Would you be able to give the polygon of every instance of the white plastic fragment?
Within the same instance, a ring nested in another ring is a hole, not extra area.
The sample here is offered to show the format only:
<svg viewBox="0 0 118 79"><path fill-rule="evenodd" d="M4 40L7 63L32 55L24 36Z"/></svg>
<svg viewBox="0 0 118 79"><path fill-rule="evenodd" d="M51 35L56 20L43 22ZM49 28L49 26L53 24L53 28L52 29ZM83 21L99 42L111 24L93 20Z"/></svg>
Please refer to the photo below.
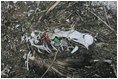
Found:
<svg viewBox="0 0 118 79"><path fill-rule="evenodd" d="M58 37L64 37L68 39L68 40L72 40L79 43L83 45L88 49L88 46L92 44L94 39L93 38L92 36L86 33L81 33L75 30L65 31L60 31L59 29L55 29L54 31L55 33L51 36L53 37L57 36Z"/></svg>
<svg viewBox="0 0 118 79"><path fill-rule="evenodd" d="M78 46L74 46L76 47L71 51L71 54L75 53L78 49Z"/></svg>

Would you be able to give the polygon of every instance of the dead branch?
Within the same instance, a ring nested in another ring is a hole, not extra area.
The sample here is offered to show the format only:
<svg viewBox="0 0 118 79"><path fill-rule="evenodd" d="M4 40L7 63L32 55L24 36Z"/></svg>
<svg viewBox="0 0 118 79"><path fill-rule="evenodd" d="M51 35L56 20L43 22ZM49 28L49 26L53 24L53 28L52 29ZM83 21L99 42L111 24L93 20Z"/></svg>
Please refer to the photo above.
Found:
<svg viewBox="0 0 118 79"><path fill-rule="evenodd" d="M117 35L117 34L113 28L104 21L98 16L94 13L95 12L89 11L101 21L111 30L115 33L116 37Z"/></svg>
<svg viewBox="0 0 118 79"><path fill-rule="evenodd" d="M106 19L109 25L109 22L107 14L106 7L104 5L104 10Z"/></svg>
<svg viewBox="0 0 118 79"><path fill-rule="evenodd" d="M51 11L61 2L59 1L58 1L55 3L50 7L46 13L46 15L50 13L50 11Z"/></svg>
<svg viewBox="0 0 118 79"><path fill-rule="evenodd" d="M62 76L66 76L65 75L58 71L56 68L52 67L52 69L60 75Z"/></svg>
<svg viewBox="0 0 118 79"><path fill-rule="evenodd" d="M58 50L55 54L54 58L51 64L41 77L42 79L49 70L52 66L54 62L56 59L56 57L58 52Z"/></svg>

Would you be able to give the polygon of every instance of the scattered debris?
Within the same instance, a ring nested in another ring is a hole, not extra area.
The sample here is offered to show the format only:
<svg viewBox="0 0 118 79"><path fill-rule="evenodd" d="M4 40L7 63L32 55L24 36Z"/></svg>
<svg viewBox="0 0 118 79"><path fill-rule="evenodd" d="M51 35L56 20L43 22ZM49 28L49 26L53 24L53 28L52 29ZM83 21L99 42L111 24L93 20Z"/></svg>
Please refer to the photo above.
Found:
<svg viewBox="0 0 118 79"><path fill-rule="evenodd" d="M1 76L4 75L8 76L8 74L10 71L11 67L7 65L1 72Z"/></svg>
<svg viewBox="0 0 118 79"><path fill-rule="evenodd" d="M116 37L117 35L117 34L115 30L105 21L103 20L93 12L91 10L90 12L95 16L102 22L111 30L115 33Z"/></svg>
<svg viewBox="0 0 118 79"><path fill-rule="evenodd" d="M59 41L59 40L56 36L54 39L54 42L58 43Z"/></svg>

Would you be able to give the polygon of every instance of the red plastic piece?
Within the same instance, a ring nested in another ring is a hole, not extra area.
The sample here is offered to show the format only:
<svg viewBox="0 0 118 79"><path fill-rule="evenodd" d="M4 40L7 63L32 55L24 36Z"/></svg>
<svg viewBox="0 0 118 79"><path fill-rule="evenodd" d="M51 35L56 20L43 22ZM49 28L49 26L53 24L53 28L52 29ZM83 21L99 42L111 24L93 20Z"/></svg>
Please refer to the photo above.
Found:
<svg viewBox="0 0 118 79"><path fill-rule="evenodd" d="M50 44L50 42L49 38L48 38L46 33L43 34L45 38L48 45Z"/></svg>

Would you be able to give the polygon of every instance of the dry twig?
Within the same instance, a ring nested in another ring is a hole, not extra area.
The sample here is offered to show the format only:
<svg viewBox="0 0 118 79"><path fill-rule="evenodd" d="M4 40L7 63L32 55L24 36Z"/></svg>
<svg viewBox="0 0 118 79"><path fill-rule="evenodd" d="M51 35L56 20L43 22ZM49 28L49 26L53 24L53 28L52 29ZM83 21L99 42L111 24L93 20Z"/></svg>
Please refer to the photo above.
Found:
<svg viewBox="0 0 118 79"><path fill-rule="evenodd" d="M50 13L50 11L54 9L60 2L61 1L58 1L52 5L48 10L46 13L46 15Z"/></svg>
<svg viewBox="0 0 118 79"><path fill-rule="evenodd" d="M62 76L66 76L65 75L58 71L56 68L52 67L52 69L60 75Z"/></svg>
<svg viewBox="0 0 118 79"><path fill-rule="evenodd" d="M98 16L94 13L95 12L89 11L101 21L111 30L115 33L116 37L117 35L117 34L113 28L104 21Z"/></svg>
<svg viewBox="0 0 118 79"><path fill-rule="evenodd" d="M56 59L56 58L58 51L57 51L51 64L41 77L42 79L44 77L46 73L47 73L52 66L53 64Z"/></svg>
<svg viewBox="0 0 118 79"><path fill-rule="evenodd" d="M104 5L104 10L106 19L109 25L109 22L106 9Z"/></svg>

